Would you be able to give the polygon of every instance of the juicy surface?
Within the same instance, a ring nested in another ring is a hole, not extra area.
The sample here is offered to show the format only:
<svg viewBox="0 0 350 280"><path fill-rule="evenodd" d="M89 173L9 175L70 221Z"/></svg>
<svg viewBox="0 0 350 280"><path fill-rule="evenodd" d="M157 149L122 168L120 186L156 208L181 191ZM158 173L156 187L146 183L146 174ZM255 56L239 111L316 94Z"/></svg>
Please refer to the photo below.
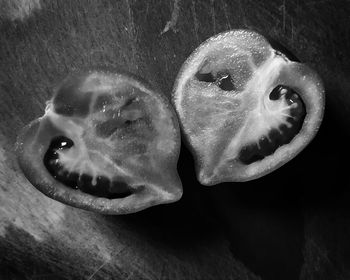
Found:
<svg viewBox="0 0 350 280"><path fill-rule="evenodd" d="M53 138L48 149L44 157L44 165L53 177L65 185L74 189L79 189L84 192L90 194L100 197L110 198L108 199L123 198L133 193L131 189L121 178L116 178L111 181L106 176L98 176L94 178L86 173L80 174L74 171L69 171L64 168L59 159L59 152L73 148L74 148L74 144L72 140L63 136Z"/></svg>
<svg viewBox="0 0 350 280"><path fill-rule="evenodd" d="M122 75L102 74L94 72L83 78L79 76L67 81L57 92L52 101L48 103L43 119L52 122L56 128L74 142L74 146L69 149L63 149L51 150L51 155L57 158L51 167L55 170L54 174L61 182L66 183L66 177L74 177L72 185L91 194L98 193L95 188L101 188L100 193L104 193L107 187L109 196L114 191L112 186L116 186L116 175L120 180L121 176L132 187L143 187L146 174L153 174L157 170L161 170L162 165L166 166L165 162L177 152L176 137L177 133L166 105L140 84L133 84ZM125 185L117 188L125 189ZM70 110L72 105L75 110ZM78 85L74 84L78 81Z"/></svg>
<svg viewBox="0 0 350 280"><path fill-rule="evenodd" d="M186 139L195 156L197 164L197 176L202 184L209 185L224 181L243 181L256 178L273 170L299 152L314 135L322 118L323 102L323 88L316 74L310 69L302 64L291 61L281 53L274 50L262 36L254 32L242 30L237 30L220 34L209 39L196 49L184 64L178 76L173 93L173 101L181 122ZM292 89L296 95L292 99L287 95L275 96L274 90L279 84ZM297 134L305 135L306 130L310 133L305 137L293 137ZM319 106L310 102L311 97L321 105ZM275 142L271 145L269 138L273 138ZM222 88L222 77L226 83ZM296 143L292 145L283 145L291 142ZM283 132L281 136L275 134ZM305 121L308 125L304 126Z"/></svg>
<svg viewBox="0 0 350 280"><path fill-rule="evenodd" d="M215 144L218 148L225 143L229 148L229 153L227 156L231 159L237 158L244 144L258 142L261 137L269 132L273 128L277 128L283 124L289 125L287 119L290 115L291 106L285 97L275 101L269 100L269 94L274 81L270 77L276 77L278 72L278 68L285 63L285 60L279 57L271 56L267 62L258 68L253 63L253 59L246 57L246 68L250 67L251 71L246 71L246 75L239 75L239 68L236 72L235 78L238 82L237 90L228 91L223 90L214 83L200 81L195 78L190 79L184 89L191 93L183 97L182 115L194 121L182 123L190 133L197 136L205 134L209 139L203 143L201 137L193 138L193 144L196 146ZM217 135L221 134L225 131L230 131L236 138L226 137L218 139ZM212 150L209 145L207 150Z"/></svg>
<svg viewBox="0 0 350 280"><path fill-rule="evenodd" d="M267 156L271 155L281 146L290 143L294 137L298 134L302 127L306 114L306 109L304 104L299 95L292 89L286 86L279 85L273 89L269 95L269 99L276 102L282 98L284 98L290 107L288 112L287 123L278 126L278 128L271 128L269 132L261 137L258 141L248 144L241 149L238 159L244 164L249 164L263 159Z"/></svg>

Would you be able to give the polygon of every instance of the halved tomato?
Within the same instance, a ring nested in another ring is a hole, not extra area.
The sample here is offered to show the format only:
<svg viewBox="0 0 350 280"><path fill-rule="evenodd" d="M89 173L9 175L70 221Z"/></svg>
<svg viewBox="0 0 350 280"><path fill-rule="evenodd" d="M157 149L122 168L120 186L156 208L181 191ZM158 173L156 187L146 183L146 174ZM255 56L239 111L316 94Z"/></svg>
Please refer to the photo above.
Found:
<svg viewBox="0 0 350 280"><path fill-rule="evenodd" d="M183 65L177 77L172 96L172 101L176 109L184 136L196 160L198 180L205 185L212 185L222 182L253 180L271 172L296 156L314 137L322 121L325 103L324 90L321 79L314 71L304 64L291 60L285 55L272 47L264 37L252 31L244 30L233 30L215 36L202 43L190 56Z"/></svg>
<svg viewBox="0 0 350 280"><path fill-rule="evenodd" d="M48 101L44 115L27 125L18 137L16 148L20 165L26 177L35 187L51 198L73 206L106 214L123 214L135 212L154 205L173 202L181 198L182 188L176 169L180 146L180 135L176 115L167 99L143 80L129 73L108 69L95 69L74 73L65 79L57 89L52 99Z"/></svg>

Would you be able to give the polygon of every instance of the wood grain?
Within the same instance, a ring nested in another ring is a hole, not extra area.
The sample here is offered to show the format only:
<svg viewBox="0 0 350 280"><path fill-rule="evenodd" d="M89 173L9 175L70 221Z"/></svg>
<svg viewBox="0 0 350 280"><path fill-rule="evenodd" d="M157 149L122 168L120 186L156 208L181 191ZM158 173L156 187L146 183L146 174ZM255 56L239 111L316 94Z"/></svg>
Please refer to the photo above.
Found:
<svg viewBox="0 0 350 280"><path fill-rule="evenodd" d="M350 229L348 195L344 188L349 185L344 158L348 158L350 111L350 53L349 1L239 1L177 1L176 5L171 1L60 1L48 0L40 2L40 9L35 9L30 16L12 21L1 10L0 35L0 242L0 277L8 279L260 279L349 279L350 270L348 233ZM325 82L327 93L327 109L325 122L318 137L306 151L294 161L266 178L247 184L225 184L208 189L195 181L192 158L183 147L178 167L184 186L184 197L180 202L170 205L160 206L132 215L115 217L98 215L63 205L46 197L34 189L22 175L15 160L13 146L19 131L24 125L41 115L55 85L68 73L74 69L96 65L119 66L148 80L169 96L176 75L182 63L200 42L216 33L233 28L249 28L268 35L285 45L298 57L317 70ZM167 22L175 20L168 31L163 32ZM178 16L172 16L172 10L178 4ZM321 184L328 184L328 191L321 190Z"/></svg>

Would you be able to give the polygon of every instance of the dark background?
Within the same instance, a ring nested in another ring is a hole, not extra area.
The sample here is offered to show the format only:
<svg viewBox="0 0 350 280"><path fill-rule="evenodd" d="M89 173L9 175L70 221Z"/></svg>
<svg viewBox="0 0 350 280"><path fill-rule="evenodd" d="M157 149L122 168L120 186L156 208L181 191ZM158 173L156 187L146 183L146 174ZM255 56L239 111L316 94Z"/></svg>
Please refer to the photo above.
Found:
<svg viewBox="0 0 350 280"><path fill-rule="evenodd" d="M350 1L242 1L219 0L215 1L45 1L33 0L12 1L0 0L0 279L264 279L277 279L326 280L350 279L350 230L349 188L350 79ZM124 216L104 216L65 206L46 197L33 188L20 172L14 156L13 147L18 133L23 126L41 115L55 85L72 70L95 65L119 66L148 80L169 96L177 73L185 59L202 41L219 32L235 28L248 28L269 36L282 44L319 73L325 84L327 96L325 119L317 137L299 156L272 174L252 182L223 184L212 187L205 187L198 184L194 176L193 160L186 148L182 147L178 168L184 186L184 195L181 201L173 204L154 207L136 214Z"/></svg>

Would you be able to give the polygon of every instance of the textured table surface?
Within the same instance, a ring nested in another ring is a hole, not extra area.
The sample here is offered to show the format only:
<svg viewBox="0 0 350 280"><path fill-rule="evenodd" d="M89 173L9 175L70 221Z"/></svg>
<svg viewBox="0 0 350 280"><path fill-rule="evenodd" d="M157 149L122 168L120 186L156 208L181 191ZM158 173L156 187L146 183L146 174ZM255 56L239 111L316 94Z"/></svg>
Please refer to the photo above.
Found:
<svg viewBox="0 0 350 280"><path fill-rule="evenodd" d="M350 197L346 188L350 185L348 172L350 119L350 5L349 1L214 1L59 1L25 0L11 2L2 0L0 10L0 266L0 279L260 279L298 279L307 280L350 279ZM219 32L235 28L249 28L270 36L289 48L295 55L317 70L325 82L327 93L327 108L324 123L319 134L309 147L293 161L274 173L256 181L242 184L224 184L213 187L201 187L194 178L193 161L187 150L182 148L178 167L185 188L182 201L170 205L158 206L136 214L125 216L104 216L69 207L47 198L32 187L20 172L14 156L13 147L18 132L27 123L43 114L46 100L50 98L54 86L71 70L94 65L119 66L145 78L169 96L178 70L188 55L205 39Z"/></svg>

